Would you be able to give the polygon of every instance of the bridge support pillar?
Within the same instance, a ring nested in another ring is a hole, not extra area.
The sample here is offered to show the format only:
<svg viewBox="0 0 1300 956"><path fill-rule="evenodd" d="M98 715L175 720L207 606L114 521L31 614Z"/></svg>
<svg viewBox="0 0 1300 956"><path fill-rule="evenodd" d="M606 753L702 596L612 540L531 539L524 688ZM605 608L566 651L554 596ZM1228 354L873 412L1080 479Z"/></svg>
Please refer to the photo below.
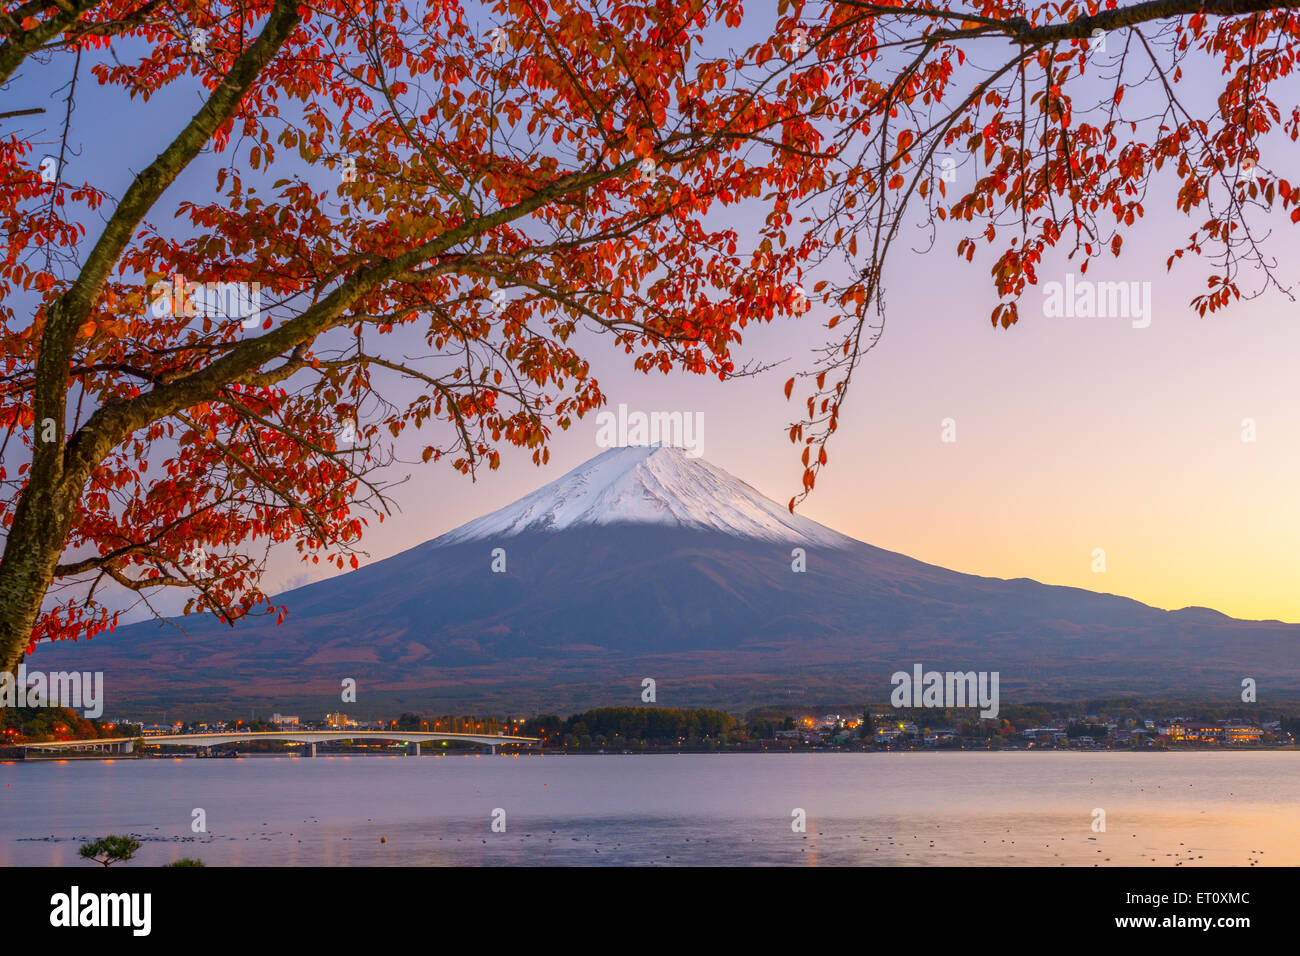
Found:
<svg viewBox="0 0 1300 956"><path fill-rule="evenodd" d="M496 744L489 744L489 751L491 755L496 755Z"/></svg>
<svg viewBox="0 0 1300 956"><path fill-rule="evenodd" d="M317 756L316 749L316 743L312 741L309 745L309 756L313 758Z"/></svg>
<svg viewBox="0 0 1300 956"><path fill-rule="evenodd" d="M408 754L412 756L419 757L421 756L421 742L415 741L410 743L408 750Z"/></svg>

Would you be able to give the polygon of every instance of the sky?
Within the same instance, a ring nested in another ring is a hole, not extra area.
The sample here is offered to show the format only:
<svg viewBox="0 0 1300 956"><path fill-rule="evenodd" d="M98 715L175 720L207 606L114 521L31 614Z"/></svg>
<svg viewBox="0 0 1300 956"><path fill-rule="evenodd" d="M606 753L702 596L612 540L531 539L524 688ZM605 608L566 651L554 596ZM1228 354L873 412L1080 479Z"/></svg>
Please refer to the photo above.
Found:
<svg viewBox="0 0 1300 956"><path fill-rule="evenodd" d="M1294 489L1300 473L1300 405L1295 376L1300 337L1294 304L1265 298L1202 320L1187 307L1192 284L1165 277L1158 223L1133 233L1130 248L1149 252L1139 268L1134 254L1096 277L1153 282L1151 326L1135 330L1128 319L1046 318L1028 312L1011 330L993 329L987 318L993 299L986 272L941 248L893 263L886 332L861 369L815 490L799 512L865 542L959 571L1005 578L1022 577L1129 596L1158 607L1208 606L1238 617L1300 621L1300 509ZM802 467L784 429L798 414L782 393L787 368L822 339L815 312L800 321L751 333L745 346L766 357L788 354L796 359L764 376L722 383L705 378L635 374L608 347L594 352L597 375L613 401L634 410L702 412L705 457L783 504L799 490ZM505 454L501 469L474 482L436 469L400 498L404 516L372 533L366 545L376 557L390 555L506 504L601 452L590 416L552 442L550 465L538 470L524 454ZM1255 441L1243 441L1243 419L1255 420ZM956 441L943 442L944 419L954 420ZM1105 571L1094 570L1096 548L1105 549Z"/></svg>
<svg viewBox="0 0 1300 956"><path fill-rule="evenodd" d="M1300 469L1299 306L1277 291L1200 319L1187 304L1201 290L1207 264L1187 259L1167 273L1164 260L1196 225L1174 211L1167 197L1153 197L1146 218L1127 234L1123 258L1093 263L1088 279L1151 283L1150 325L1138 329L1126 318L1048 317L1039 308L1042 285L1025 293L1020 324L1008 330L991 328L988 317L995 300L986 262L958 260L955 234L942 233L930 252L921 229L899 248L885 275L888 311L883 338L859 369L825 468L800 513L865 542L959 571L1005 578L1019 577L1125 595L1161 608L1208 606L1237 617L1300 622ZM789 361L765 375L723 383L705 377L642 375L607 340L587 335L583 346L612 405L625 402L632 410L701 412L705 421L703 456L783 504L799 490L802 467L785 431L800 409L783 398L783 383L793 372L811 367L811 350L823 343L825 315L816 307L800 319L748 330L740 357ZM554 436L548 467L534 468L527 453L506 450L499 472L482 472L475 483L439 463L402 469L413 478L394 493L402 514L370 529L364 544L371 561L393 555L511 502L599 453L592 416ZM123 115L99 106L93 86L79 98L76 131L83 147L70 173L122 178L154 157L163 133L134 125L135 137L112 135ZM284 555L274 560L266 585L270 592L328 575ZM1300 250L1295 229L1283 230L1271 242L1284 281L1294 281ZM154 108L183 115L193 94L169 93ZM1043 267L1041 281L1062 281L1069 268L1058 261ZM943 441L945 419L955 424L956 441ZM1247 418L1254 423L1254 441L1242 440ZM1105 570L1098 570L1096 549L1104 549Z"/></svg>

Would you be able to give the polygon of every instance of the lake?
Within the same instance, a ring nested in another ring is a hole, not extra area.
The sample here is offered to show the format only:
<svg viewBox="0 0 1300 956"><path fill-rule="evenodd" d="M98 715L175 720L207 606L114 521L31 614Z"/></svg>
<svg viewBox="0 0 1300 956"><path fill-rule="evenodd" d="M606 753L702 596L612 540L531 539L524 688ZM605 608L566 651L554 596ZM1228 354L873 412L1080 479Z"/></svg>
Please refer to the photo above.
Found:
<svg viewBox="0 0 1300 956"><path fill-rule="evenodd" d="M155 865L186 856L225 866L468 865L1050 865L1300 865L1300 752L1166 753L920 753L589 756L350 756L50 761L0 764L0 865L88 865L76 855L82 840L114 833L131 833L143 842L136 864ZM207 832L192 832L195 809L202 809ZM807 831L794 832L795 810L803 810ZM505 833L491 829L497 810L504 811ZM1095 810L1104 810L1105 831L1094 830Z"/></svg>

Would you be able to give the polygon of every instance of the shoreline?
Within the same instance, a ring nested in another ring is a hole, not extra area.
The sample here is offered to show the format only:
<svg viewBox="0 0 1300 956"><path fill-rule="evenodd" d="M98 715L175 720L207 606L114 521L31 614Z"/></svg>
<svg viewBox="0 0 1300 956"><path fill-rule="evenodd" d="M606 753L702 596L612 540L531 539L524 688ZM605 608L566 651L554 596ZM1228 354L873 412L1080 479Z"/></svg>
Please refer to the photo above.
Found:
<svg viewBox="0 0 1300 956"><path fill-rule="evenodd" d="M203 757L195 753L153 754L124 754L71 752L64 754L43 753L1 757L0 764L80 762L87 761L146 761L258 759L319 759L336 757L390 759L440 759L448 757L474 757L497 756L503 757L626 756L638 757L671 756L745 756L832 755L851 756L903 754L1010 754L1055 753L1082 755L1118 754L1235 753L1284 753L1300 751L1300 744L1264 747L1254 746L1217 747L1213 746L1135 749L1007 748L924 748L885 750L838 750L834 749L774 750L651 750L636 752L545 750L525 750L513 753L488 754L472 752L438 753L416 755L402 752L379 753L365 750L344 750L320 752L313 758L297 752L272 753L238 752L235 756Z"/></svg>

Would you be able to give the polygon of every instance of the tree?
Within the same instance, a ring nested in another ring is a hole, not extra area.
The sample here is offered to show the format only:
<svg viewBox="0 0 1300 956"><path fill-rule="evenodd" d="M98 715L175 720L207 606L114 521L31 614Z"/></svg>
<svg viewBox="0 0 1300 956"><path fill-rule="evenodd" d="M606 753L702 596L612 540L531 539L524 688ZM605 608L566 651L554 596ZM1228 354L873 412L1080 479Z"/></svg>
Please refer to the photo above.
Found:
<svg viewBox="0 0 1300 956"><path fill-rule="evenodd" d="M739 374L730 352L746 322L795 313L795 272L805 252L787 241L785 204L819 185L807 149L816 143L795 91L769 91L729 59L693 53L705 27L738 23L738 5L712 2L492 2L491 24L473 23L455 0L422 3L266 0L229 5L203 0L174 15L148 0L34 0L1 23L0 77L65 67L146 99L173 85L202 90L207 99L115 201L99 186L37 175L35 132L18 131L0 147L1 211L10 238L0 279L5 318L0 426L29 459L1 474L6 542L0 566L0 664L11 669L37 640L95 636L119 619L99 589L125 589L145 600L160 587L186 588L188 605L231 622L254 610L277 614L257 587L264 562L253 546L292 545L306 560L354 566L368 514L382 518L391 501L372 473L394 460L393 441L409 427L441 425L420 454L469 474L499 465L501 445L521 446L545 463L547 436L605 401L576 340L603 334L644 370ZM720 212L780 192L763 225L743 239ZM221 158L210 180L193 167L205 149ZM30 291L32 308L19 312L12 299Z"/></svg>
<svg viewBox="0 0 1300 956"><path fill-rule="evenodd" d="M207 865L197 858L181 858L163 865L167 867L204 867Z"/></svg>
<svg viewBox="0 0 1300 956"><path fill-rule="evenodd" d="M1254 0L1179 0L950 3L780 0L776 20L735 0L492 0L480 24L454 0L196 3L173 15L148 0L31 0L0 21L0 83L59 68L71 76L57 154L37 162L40 121L24 105L0 115L0 211L9 238L0 271L5 369L0 373L0 448L20 463L0 465L0 664L11 670L36 640L94 636L117 623L120 596L183 588L188 605L231 622L248 613L277 613L258 586L268 546L294 547L305 561L357 566L361 533L392 504L382 474L407 429L434 429L418 456L473 476L514 445L544 464L549 436L606 401L588 360L591 338L604 337L642 369L734 377L763 370L738 354L749 323L811 316L831 331L813 367L786 380L809 382L806 405L787 433L803 454L802 498L812 491L858 364L882 334L890 253L918 218L962 259L989 256L996 327L1021 320L1018 300L1056 253L1086 266L1123 251L1123 239L1155 200L1191 219L1191 237L1168 257L1209 261L1206 291L1190 304L1202 316L1267 289L1289 295L1262 241L1276 220L1300 221L1297 190L1276 171L1280 143L1300 136L1300 109L1279 99L1300 35L1295 5ZM202 90L205 101L115 199L103 185L62 178L82 66L101 84L147 99L170 87ZM1178 86L1192 72L1218 95ZM742 207L755 210L754 226L738 227Z"/></svg>
<svg viewBox="0 0 1300 956"><path fill-rule="evenodd" d="M79 853L82 858L93 860L106 867L119 862L129 862L142 845L132 837L124 835L111 835L91 842L84 843L80 848Z"/></svg>
<svg viewBox="0 0 1300 956"><path fill-rule="evenodd" d="M820 26L810 27L806 67L824 80L829 155L827 200L808 227L818 249L844 249L849 279L816 284L833 332L814 371L802 418L790 426L791 441L803 445L803 488L791 508L811 492L859 362L879 340L884 325L886 266L896 245L915 250L915 222L923 222L932 244L953 241L959 259L989 262L993 327L1007 328L1022 319L1021 297L1059 259L1074 263L1081 276L1101 256L1120 257L1126 236L1151 208L1187 219L1187 242L1169 250L1167 270L1192 257L1207 262L1203 292L1191 299L1191 312L1203 316L1267 291L1295 302L1264 239L1300 221L1300 187L1280 175L1300 131L1300 113L1293 76L1300 37L1300 4L1250 0L1143 0L1133 3L982 0L973 4L915 1L838 0L828 4L783 2L787 30L818 9ZM798 374L784 385L790 398Z"/></svg>
<svg viewBox="0 0 1300 956"><path fill-rule="evenodd" d="M0 704L0 743L37 742L59 740L88 739L123 736L127 737L134 736L136 728L126 725L115 727L100 721L87 719L72 709L42 706L18 707Z"/></svg>

